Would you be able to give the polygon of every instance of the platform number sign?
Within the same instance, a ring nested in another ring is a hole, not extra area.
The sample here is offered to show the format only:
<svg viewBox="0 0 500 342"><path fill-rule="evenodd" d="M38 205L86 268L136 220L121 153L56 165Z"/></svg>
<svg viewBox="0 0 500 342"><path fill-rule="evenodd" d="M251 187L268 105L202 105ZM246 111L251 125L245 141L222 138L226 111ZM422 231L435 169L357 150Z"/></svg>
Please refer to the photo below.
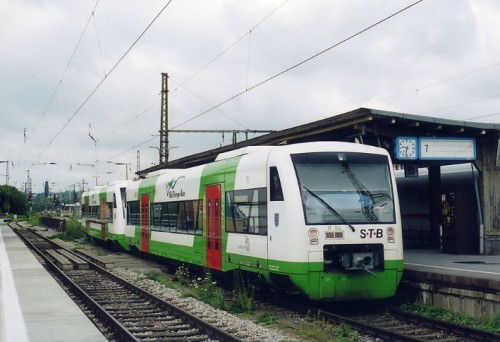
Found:
<svg viewBox="0 0 500 342"><path fill-rule="evenodd" d="M408 165L404 165L404 173L406 178L418 178L418 165L410 164L406 164Z"/></svg>

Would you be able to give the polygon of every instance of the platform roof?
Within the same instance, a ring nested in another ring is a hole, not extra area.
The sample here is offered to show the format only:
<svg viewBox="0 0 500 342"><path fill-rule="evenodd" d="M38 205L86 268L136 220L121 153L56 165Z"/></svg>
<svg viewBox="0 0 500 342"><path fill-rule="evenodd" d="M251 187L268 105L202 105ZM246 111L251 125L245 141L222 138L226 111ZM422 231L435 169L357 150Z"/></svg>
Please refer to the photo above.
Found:
<svg viewBox="0 0 500 342"><path fill-rule="evenodd" d="M471 137L477 140L486 140L497 141L500 136L500 124L482 123L445 119L365 108L360 108L355 110L298 126L267 134L233 144L202 152L171 161L165 164L155 166L138 172L139 175L167 168L185 168L203 164L214 161L218 154L243 147L255 145L276 145L315 141L335 141L356 142L383 147L392 152L394 138L398 136L434 137Z"/></svg>

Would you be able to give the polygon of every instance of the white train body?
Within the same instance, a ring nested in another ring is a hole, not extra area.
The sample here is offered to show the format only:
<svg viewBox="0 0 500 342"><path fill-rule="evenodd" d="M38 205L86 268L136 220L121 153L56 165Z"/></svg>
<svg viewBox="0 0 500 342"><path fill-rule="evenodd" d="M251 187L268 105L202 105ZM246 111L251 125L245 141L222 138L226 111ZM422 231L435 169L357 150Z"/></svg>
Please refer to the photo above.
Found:
<svg viewBox="0 0 500 342"><path fill-rule="evenodd" d="M389 154L383 149L364 145L338 142L315 142L282 146L267 146L249 147L221 154L213 163L187 169L163 170L157 175L132 182L127 186L127 223L124 231L123 247L132 248L180 262L188 263L222 272L238 270L264 278L271 284L282 289L298 290L314 300L346 300L368 298L385 298L394 295L403 271L403 258L401 224L398 195Z"/></svg>

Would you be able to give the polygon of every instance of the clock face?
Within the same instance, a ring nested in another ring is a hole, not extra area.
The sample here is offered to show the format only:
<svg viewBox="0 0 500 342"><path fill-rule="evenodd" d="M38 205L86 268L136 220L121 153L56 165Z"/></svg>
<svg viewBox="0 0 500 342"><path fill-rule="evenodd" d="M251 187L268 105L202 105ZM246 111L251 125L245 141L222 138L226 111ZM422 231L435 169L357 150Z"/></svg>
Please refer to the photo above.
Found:
<svg viewBox="0 0 500 342"><path fill-rule="evenodd" d="M397 147L396 153L397 151L397 157L401 159L417 159L417 142L416 138L412 138L410 137L406 138L402 137L404 138L398 138L397 143Z"/></svg>

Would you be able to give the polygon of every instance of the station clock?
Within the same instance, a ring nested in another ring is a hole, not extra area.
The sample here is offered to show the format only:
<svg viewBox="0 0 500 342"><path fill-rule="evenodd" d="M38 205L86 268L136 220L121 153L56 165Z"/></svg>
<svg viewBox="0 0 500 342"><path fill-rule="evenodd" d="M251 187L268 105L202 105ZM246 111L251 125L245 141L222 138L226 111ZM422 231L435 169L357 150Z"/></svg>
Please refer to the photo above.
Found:
<svg viewBox="0 0 500 342"><path fill-rule="evenodd" d="M414 160L418 159L418 139L415 137L397 137L395 140L395 155L397 159L402 160Z"/></svg>

